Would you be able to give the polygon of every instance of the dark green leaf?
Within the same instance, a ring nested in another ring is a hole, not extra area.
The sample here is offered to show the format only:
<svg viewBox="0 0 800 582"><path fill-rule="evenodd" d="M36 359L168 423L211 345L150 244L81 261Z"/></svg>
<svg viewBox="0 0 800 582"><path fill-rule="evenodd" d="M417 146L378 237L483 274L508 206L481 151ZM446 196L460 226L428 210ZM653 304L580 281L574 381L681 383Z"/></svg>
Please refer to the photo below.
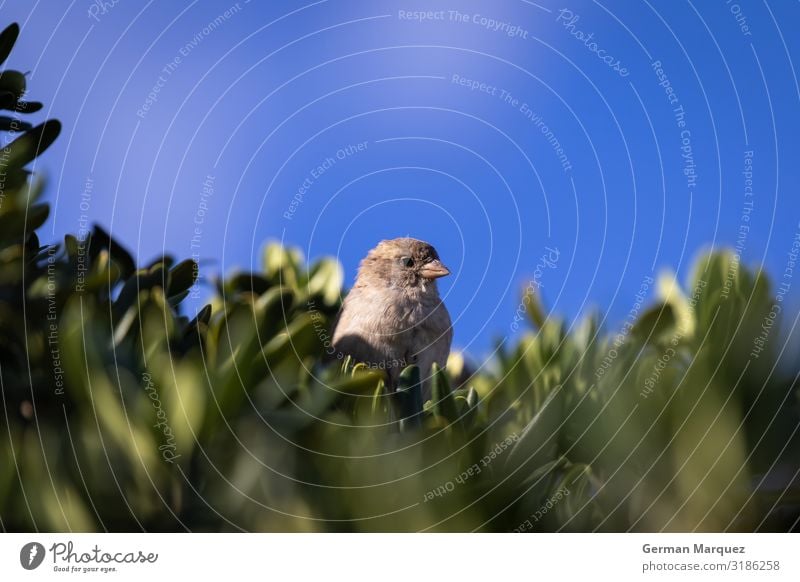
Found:
<svg viewBox="0 0 800 582"><path fill-rule="evenodd" d="M224 294L231 295L235 293L250 292L260 295L266 292L271 286L270 282L264 277L260 275L251 273L239 273L228 278L224 283Z"/></svg>
<svg viewBox="0 0 800 582"><path fill-rule="evenodd" d="M196 262L188 258L175 266L170 272L170 278L169 287L167 293L167 297L172 297L185 292L189 290L196 280L198 272L198 266Z"/></svg>
<svg viewBox="0 0 800 582"><path fill-rule="evenodd" d="M135 262L131 254L122 246L113 239L103 228L98 225L94 225L92 233L90 248L90 256L95 257L102 249L107 249L111 255L111 259L117 264L121 271L122 278L127 279L136 269ZM163 280L160 284L164 285Z"/></svg>
<svg viewBox="0 0 800 582"><path fill-rule="evenodd" d="M451 423L456 422L459 417L453 393L451 392L449 382L444 370L434 363L431 369L431 379L430 377L432 404L435 415L441 416Z"/></svg>
<svg viewBox="0 0 800 582"><path fill-rule="evenodd" d="M397 413L402 427L418 426L421 422L422 400L422 388L419 368L414 365L405 367L399 376L397 383L396 392L392 397L396 403Z"/></svg>
<svg viewBox="0 0 800 582"><path fill-rule="evenodd" d="M25 209L16 209L0 214L0 241L22 244L25 237L45 222L49 214L49 206L46 204L37 204L30 207L26 213Z"/></svg>
<svg viewBox="0 0 800 582"><path fill-rule="evenodd" d="M8 70L0 72L0 91L13 93L16 99L20 99L25 92L26 86L26 81L25 77L21 72L12 70Z"/></svg>
<svg viewBox="0 0 800 582"><path fill-rule="evenodd" d="M16 96L12 92L8 91L0 91L0 109L15 110L18 102Z"/></svg>
<svg viewBox="0 0 800 582"><path fill-rule="evenodd" d="M20 29L18 23L12 23L4 29L2 33L0 33L0 65L5 62L13 48L14 45L18 37Z"/></svg>
<svg viewBox="0 0 800 582"><path fill-rule="evenodd" d="M13 117L4 116L0 116L0 130L5 131L27 131L33 128L32 124L25 122Z"/></svg>
<svg viewBox="0 0 800 582"><path fill-rule="evenodd" d="M61 130L61 123L57 120L49 120L28 131L7 146L9 150L7 163L10 168L21 168L29 163L44 152L55 140L58 136Z"/></svg>

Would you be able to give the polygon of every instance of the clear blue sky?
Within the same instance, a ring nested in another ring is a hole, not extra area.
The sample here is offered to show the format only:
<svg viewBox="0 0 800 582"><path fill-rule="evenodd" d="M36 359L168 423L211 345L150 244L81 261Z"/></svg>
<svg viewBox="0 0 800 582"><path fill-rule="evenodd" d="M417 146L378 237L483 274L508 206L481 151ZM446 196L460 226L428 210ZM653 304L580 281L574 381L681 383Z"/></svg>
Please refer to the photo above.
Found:
<svg viewBox="0 0 800 582"><path fill-rule="evenodd" d="M66 127L61 139L37 164L49 177L48 198L56 207L43 236L49 240L80 229L82 215L105 226L144 261L164 252L205 259L204 274L258 268L263 242L276 238L301 247L307 256L338 255L351 283L360 258L380 239L409 235L432 242L454 274L440 284L455 323L455 345L480 357L496 338L509 337L520 290L534 277L549 308L572 319L596 305L609 315L606 325L613 330L631 309L642 280L667 266L684 275L701 248L736 245L742 224L750 228L740 243L743 261L781 274L800 218L798 191L800 95L794 64L800 63L799 2L570 1L434 2L227 2L76 2L16 0L0 4L1 21L19 21L23 32L9 64L30 73L30 99L42 100ZM752 195L745 193L745 156L752 153ZM548 248L558 250L558 260L540 263Z"/></svg>

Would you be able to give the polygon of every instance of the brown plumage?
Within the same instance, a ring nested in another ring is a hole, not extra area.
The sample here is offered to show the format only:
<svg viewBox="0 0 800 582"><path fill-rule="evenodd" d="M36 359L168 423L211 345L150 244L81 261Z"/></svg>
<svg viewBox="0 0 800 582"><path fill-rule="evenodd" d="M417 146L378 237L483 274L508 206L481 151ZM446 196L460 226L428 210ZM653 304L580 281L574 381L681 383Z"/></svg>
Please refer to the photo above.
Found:
<svg viewBox="0 0 800 582"><path fill-rule="evenodd" d="M419 365L423 386L423 399L431 398L426 381L430 374L432 363L436 362L441 368L446 365L452 338L452 330L450 317L438 293L436 279L449 274L449 270L442 264L435 249L428 243L410 238L399 238L380 242L363 260L354 286L345 299L335 325L333 336L334 347L339 353L352 356L356 360L387 372L390 392L394 390L398 376L407 365Z"/></svg>

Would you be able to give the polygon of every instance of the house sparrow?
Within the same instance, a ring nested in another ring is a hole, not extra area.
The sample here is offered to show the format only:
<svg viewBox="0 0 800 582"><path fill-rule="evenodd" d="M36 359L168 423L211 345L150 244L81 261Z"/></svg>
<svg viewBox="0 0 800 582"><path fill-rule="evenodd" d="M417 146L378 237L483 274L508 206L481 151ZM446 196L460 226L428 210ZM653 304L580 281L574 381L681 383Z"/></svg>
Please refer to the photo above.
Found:
<svg viewBox="0 0 800 582"><path fill-rule="evenodd" d="M436 279L451 273L442 263L435 249L428 243L409 237L382 241L362 260L354 286L345 299L334 326L333 344L339 355L349 355L357 361L366 363L369 367L385 370L388 378L387 387L390 395L396 390L398 376L407 365L418 365L423 383L423 402L430 398L429 378L433 362L443 368L447 363L452 337L451 319L438 293Z"/></svg>

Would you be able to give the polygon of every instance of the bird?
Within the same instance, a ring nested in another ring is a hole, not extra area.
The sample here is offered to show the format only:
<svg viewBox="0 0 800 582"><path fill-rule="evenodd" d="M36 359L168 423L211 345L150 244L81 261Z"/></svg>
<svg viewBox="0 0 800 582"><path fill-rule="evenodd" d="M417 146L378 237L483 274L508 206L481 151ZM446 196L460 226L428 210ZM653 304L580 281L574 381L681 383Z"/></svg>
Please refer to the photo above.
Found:
<svg viewBox="0 0 800 582"><path fill-rule="evenodd" d="M431 398L430 379L432 365L436 363L441 368L445 368L451 347L453 332L451 318L439 294L436 280L450 274L433 245L417 239L404 237L380 241L361 262L354 285L345 298L333 325L332 344L339 358L347 356L372 368L386 371L386 390L390 395L395 392L400 374L407 366L415 365L419 367L422 384L422 402Z"/></svg>

